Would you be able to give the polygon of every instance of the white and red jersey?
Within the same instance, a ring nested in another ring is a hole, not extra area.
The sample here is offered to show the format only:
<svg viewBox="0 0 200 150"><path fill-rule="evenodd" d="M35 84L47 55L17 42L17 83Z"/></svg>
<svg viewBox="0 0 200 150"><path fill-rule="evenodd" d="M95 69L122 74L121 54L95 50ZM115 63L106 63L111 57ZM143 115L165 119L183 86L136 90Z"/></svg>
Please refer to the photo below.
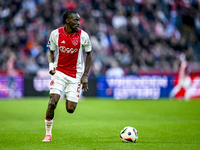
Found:
<svg viewBox="0 0 200 150"><path fill-rule="evenodd" d="M56 65L57 63L56 70L57 70L71 77L75 78L79 77L79 79L82 75L84 67L83 68L84 64L82 54L83 47L86 53L91 51L91 43L88 34L84 31L80 29L76 32L70 34L65 31L64 27L62 27L57 29L56 29L51 32L48 44L47 45L51 51L55 51L57 48L58 52L58 53L56 57Z"/></svg>

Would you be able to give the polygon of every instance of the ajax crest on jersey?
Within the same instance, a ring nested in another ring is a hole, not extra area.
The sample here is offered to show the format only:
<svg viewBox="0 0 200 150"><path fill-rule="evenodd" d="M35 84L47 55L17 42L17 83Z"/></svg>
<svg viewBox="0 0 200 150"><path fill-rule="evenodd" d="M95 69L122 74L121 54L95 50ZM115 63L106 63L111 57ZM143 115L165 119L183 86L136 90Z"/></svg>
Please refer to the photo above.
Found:
<svg viewBox="0 0 200 150"><path fill-rule="evenodd" d="M120 137L123 142L136 142L138 138L138 131L133 127L128 126L124 128L123 128L120 133Z"/></svg>

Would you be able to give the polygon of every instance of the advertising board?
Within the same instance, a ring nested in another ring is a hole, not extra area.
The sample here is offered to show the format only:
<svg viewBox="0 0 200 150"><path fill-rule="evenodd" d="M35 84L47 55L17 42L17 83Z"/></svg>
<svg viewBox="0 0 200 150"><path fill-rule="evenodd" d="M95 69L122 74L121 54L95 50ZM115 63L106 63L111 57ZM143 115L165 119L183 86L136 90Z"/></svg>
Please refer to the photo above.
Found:
<svg viewBox="0 0 200 150"><path fill-rule="evenodd" d="M24 96L24 80L22 76L12 77L4 75L5 76L0 76L0 98L20 98Z"/></svg>
<svg viewBox="0 0 200 150"><path fill-rule="evenodd" d="M49 97L49 84L51 80L51 78L49 77L42 77L36 76L32 78L25 78L24 81L25 83L24 88L25 86L24 91L24 96L30 97L31 96L45 97ZM83 96L90 97L96 97L96 79L92 78L93 79L89 78L88 81L89 90L86 92L82 92Z"/></svg>
<svg viewBox="0 0 200 150"><path fill-rule="evenodd" d="M102 77L97 79L97 96L100 97L108 97L118 99L157 99L161 97L169 97L169 94L173 86L170 81L173 79L173 76L157 75L142 75L138 76L134 75L130 75L119 79L113 78L107 79L109 78Z"/></svg>
<svg viewBox="0 0 200 150"><path fill-rule="evenodd" d="M186 88L182 87L177 93L175 96L176 99L185 99L183 98L187 95L185 94L188 94L189 99L200 99L200 73L194 73L196 74L192 74L190 75L191 81L190 86L189 84L188 88ZM178 82L178 77L175 77L174 87L177 86Z"/></svg>

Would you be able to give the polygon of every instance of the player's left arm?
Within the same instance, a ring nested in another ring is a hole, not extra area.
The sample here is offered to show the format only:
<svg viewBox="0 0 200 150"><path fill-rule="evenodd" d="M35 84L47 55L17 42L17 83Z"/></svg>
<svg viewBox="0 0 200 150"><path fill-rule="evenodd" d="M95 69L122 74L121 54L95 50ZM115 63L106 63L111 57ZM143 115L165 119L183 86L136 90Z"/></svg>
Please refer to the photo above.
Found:
<svg viewBox="0 0 200 150"><path fill-rule="evenodd" d="M93 55L91 43L89 37L87 33L82 30L81 39L83 47L86 53L86 57L85 66L84 72L82 76L81 81L83 91L87 91L88 89L88 76L90 68L92 63L92 59Z"/></svg>
<svg viewBox="0 0 200 150"><path fill-rule="evenodd" d="M86 52L86 60L85 65L86 63L85 68L85 69L81 79L82 87L83 91L87 91L88 89L88 76L89 72L92 62L93 53L91 50L90 52Z"/></svg>

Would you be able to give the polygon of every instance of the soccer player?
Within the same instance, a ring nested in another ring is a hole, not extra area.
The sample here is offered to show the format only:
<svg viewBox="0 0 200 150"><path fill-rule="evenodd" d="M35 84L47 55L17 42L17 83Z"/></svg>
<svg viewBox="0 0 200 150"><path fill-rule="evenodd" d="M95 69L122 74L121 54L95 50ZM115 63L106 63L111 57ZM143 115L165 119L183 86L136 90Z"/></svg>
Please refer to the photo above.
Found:
<svg viewBox="0 0 200 150"><path fill-rule="evenodd" d="M190 91L191 79L190 74L191 70L190 70L191 68L189 66L189 61L190 57L188 53L186 51L186 54L182 53L180 56L180 60L181 62L179 72L178 80L178 84L174 87L170 93L170 98L174 98L177 93L182 89L180 88L184 88L185 90L184 98L187 102L189 100L190 96Z"/></svg>
<svg viewBox="0 0 200 150"><path fill-rule="evenodd" d="M66 109L68 113L72 113L75 111L77 104L79 100L81 89L86 92L88 89L88 75L89 71L92 61L92 56L93 54L91 48L91 43L88 35L84 30L79 29L80 21L80 16L76 11L70 10L64 13L62 22L65 26L54 30L51 32L47 47L49 47L48 62L49 60L49 73L51 74L50 91L50 98L47 109L46 114L45 122L46 130L46 135L43 142L48 142L52 141L52 135L51 131L54 120L54 111L56 107L62 93L64 90L66 97ZM82 50L85 49L86 55L85 68L82 56ZM54 53L57 47L58 54L55 59Z"/></svg>

